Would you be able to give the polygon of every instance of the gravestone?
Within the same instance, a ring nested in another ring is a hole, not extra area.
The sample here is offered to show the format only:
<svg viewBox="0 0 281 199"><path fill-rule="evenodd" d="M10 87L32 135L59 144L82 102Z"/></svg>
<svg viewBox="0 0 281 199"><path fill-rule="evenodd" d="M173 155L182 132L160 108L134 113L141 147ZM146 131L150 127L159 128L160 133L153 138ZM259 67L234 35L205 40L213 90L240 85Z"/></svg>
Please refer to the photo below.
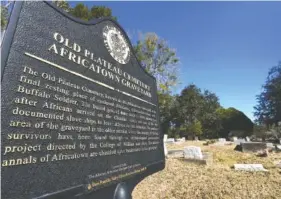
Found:
<svg viewBox="0 0 281 199"><path fill-rule="evenodd" d="M275 148L274 144L272 143L266 143L267 148L271 148L271 149Z"/></svg>
<svg viewBox="0 0 281 199"><path fill-rule="evenodd" d="M249 142L251 141L249 137L246 137L246 141Z"/></svg>
<svg viewBox="0 0 281 199"><path fill-rule="evenodd" d="M164 134L164 142L166 142L168 138L168 135L166 134Z"/></svg>
<svg viewBox="0 0 281 199"><path fill-rule="evenodd" d="M241 151L244 152L256 152L261 151L267 149L267 147L266 143L260 142L247 142L239 144L241 145Z"/></svg>
<svg viewBox="0 0 281 199"><path fill-rule="evenodd" d="M185 138L183 137L184 138L180 138L176 139L176 142L181 142L179 143L185 142Z"/></svg>
<svg viewBox="0 0 281 199"><path fill-rule="evenodd" d="M175 139L173 138L169 138L166 140L166 144L167 143L173 144L175 141Z"/></svg>
<svg viewBox="0 0 281 199"><path fill-rule="evenodd" d="M225 145L226 143L226 139L224 138L219 138L217 143L215 144L218 145Z"/></svg>
<svg viewBox="0 0 281 199"><path fill-rule="evenodd" d="M237 171L269 171L265 169L264 168L262 164L234 164L234 169Z"/></svg>
<svg viewBox="0 0 281 199"><path fill-rule="evenodd" d="M164 147L164 153L166 157L168 154L168 152L167 147L165 142L163 143Z"/></svg>
<svg viewBox="0 0 281 199"><path fill-rule="evenodd" d="M39 1L35 2L29 1L21 2L17 1L14 6L1 49L2 84L1 91L2 96L1 101L2 105L1 154L2 175L1 184L2 198L8 199L47 198L100 198L104 199L131 198L131 193L134 188L143 178L164 168L165 164L163 137L159 129L159 115L157 95L156 80L145 71L137 60L129 40L124 30L114 19L100 19L96 21L87 22L71 17L48 2Z"/></svg>
<svg viewBox="0 0 281 199"><path fill-rule="evenodd" d="M218 141L222 143L225 143L226 141L226 139L224 138L219 138Z"/></svg>
<svg viewBox="0 0 281 199"><path fill-rule="evenodd" d="M234 140L234 144L239 145L242 143L245 143L247 141L244 139L236 139L238 140Z"/></svg>
<svg viewBox="0 0 281 199"><path fill-rule="evenodd" d="M188 159L190 158L191 159L202 159L203 157L201 150L201 148L196 146L186 146L188 147L184 147L184 157Z"/></svg>
<svg viewBox="0 0 281 199"><path fill-rule="evenodd" d="M232 142L236 141L238 138L234 136L230 137L229 136L229 140Z"/></svg>
<svg viewBox="0 0 281 199"><path fill-rule="evenodd" d="M168 157L175 158L182 158L184 155L184 151L182 150L168 150Z"/></svg>

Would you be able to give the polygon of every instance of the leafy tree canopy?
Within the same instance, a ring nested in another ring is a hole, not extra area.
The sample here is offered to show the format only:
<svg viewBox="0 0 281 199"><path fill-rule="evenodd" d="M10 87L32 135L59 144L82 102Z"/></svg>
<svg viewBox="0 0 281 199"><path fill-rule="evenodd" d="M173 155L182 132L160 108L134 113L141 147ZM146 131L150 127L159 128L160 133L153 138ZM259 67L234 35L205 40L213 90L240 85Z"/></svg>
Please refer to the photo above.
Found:
<svg viewBox="0 0 281 199"><path fill-rule="evenodd" d="M112 15L112 10L109 8L105 6L93 6L89 9L85 4L81 3L76 4L74 8L71 7L68 2L64 0L60 1L58 0L53 0L53 3L57 6L68 12L72 15L83 20L87 21L93 19L98 19L104 17L110 17L115 20L118 18Z"/></svg>
<svg viewBox="0 0 281 199"><path fill-rule="evenodd" d="M178 82L178 67L179 59L176 54L175 50L169 47L168 42L163 39L159 37L156 33L145 33L144 37L140 38L134 48L136 55L142 66L146 71L155 77L157 81L158 91L164 93L170 91L171 87L175 86Z"/></svg>
<svg viewBox="0 0 281 199"><path fill-rule="evenodd" d="M255 112L254 114L256 118L256 122L259 124L263 124L267 126L268 128L273 124L277 125L281 120L281 62L278 63L278 64L270 69L265 83L262 87L262 92L258 95L257 96L257 105L253 108L255 108Z"/></svg>

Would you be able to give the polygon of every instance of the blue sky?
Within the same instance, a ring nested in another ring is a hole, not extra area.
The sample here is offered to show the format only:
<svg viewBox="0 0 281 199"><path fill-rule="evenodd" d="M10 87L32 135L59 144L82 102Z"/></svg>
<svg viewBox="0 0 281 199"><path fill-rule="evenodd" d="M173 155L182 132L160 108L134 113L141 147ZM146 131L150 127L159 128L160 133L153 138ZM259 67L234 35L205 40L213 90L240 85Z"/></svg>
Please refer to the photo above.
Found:
<svg viewBox="0 0 281 199"><path fill-rule="evenodd" d="M277 64L280 59L281 62L281 2L97 2L93 2L83 2L90 7L93 5L104 5L109 7L113 10L113 15L118 17L118 21L125 30L132 36L134 40L138 38L138 32L155 32L161 37L169 41L170 46L176 49L181 61L180 68L180 78L181 84L176 88L175 93L179 93L187 84L194 83L202 89L208 89L216 93L220 97L220 102L225 108L230 107L234 107L242 111L251 119L253 119L253 107L256 103L255 96L261 92L261 86L265 81L269 68ZM72 2L72 6L78 2Z"/></svg>

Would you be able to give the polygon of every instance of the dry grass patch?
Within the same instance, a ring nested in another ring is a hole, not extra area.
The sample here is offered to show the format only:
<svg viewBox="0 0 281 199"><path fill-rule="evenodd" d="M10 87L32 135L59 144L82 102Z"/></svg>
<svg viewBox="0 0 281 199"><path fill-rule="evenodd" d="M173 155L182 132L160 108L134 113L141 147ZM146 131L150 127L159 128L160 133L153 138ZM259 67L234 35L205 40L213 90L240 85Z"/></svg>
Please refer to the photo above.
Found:
<svg viewBox="0 0 281 199"><path fill-rule="evenodd" d="M254 154L250 154L234 151L234 145L226 146L203 146L201 142L186 142L179 145L169 145L167 149L183 149L183 147L188 145L199 146L201 147L202 151L213 153L213 164L209 166L193 164L176 159L166 159L166 169L148 177L139 184L135 189L133 193L133 199L195 199L199 198L210 199L217 199L221 198L226 199L248 199L253 198L257 199L272 198L281 199L281 175L280 170L272 163L277 160L281 160L281 153L270 153L270 156L265 158L258 157ZM235 171L230 167L237 163L258 163L263 164L265 168L269 170L269 172L241 172Z"/></svg>

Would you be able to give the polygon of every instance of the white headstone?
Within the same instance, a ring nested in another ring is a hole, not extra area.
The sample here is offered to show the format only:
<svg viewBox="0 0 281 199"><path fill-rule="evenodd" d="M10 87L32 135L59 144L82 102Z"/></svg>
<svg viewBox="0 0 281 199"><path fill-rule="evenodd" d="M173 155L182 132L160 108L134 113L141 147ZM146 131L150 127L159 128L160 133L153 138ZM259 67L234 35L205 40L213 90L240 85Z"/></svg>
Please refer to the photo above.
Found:
<svg viewBox="0 0 281 199"><path fill-rule="evenodd" d="M233 140L234 142L239 139L237 137L233 137Z"/></svg>
<svg viewBox="0 0 281 199"><path fill-rule="evenodd" d="M226 139L224 138L219 138L217 143L214 144L217 145L225 145L226 143Z"/></svg>
<svg viewBox="0 0 281 199"><path fill-rule="evenodd" d="M184 147L184 156L185 158L198 159L203 159L203 155L201 151L201 148L196 146L186 146L188 147Z"/></svg>
<svg viewBox="0 0 281 199"><path fill-rule="evenodd" d="M249 142L251 141L249 137L246 137L246 141Z"/></svg>
<svg viewBox="0 0 281 199"><path fill-rule="evenodd" d="M166 142L168 138L168 135L166 134L164 134L164 142Z"/></svg>
<svg viewBox="0 0 281 199"><path fill-rule="evenodd" d="M175 142L175 144L181 144L181 142L182 144L181 139L177 139Z"/></svg>
<svg viewBox="0 0 281 199"><path fill-rule="evenodd" d="M264 168L262 164L261 164L234 164L234 166L235 170L240 171L269 171L265 169Z"/></svg>
<svg viewBox="0 0 281 199"><path fill-rule="evenodd" d="M175 141L175 139L173 138L168 138L166 141L166 143L174 143Z"/></svg>
<svg viewBox="0 0 281 199"><path fill-rule="evenodd" d="M183 137L184 138L180 138L175 141L181 142L185 142L185 138Z"/></svg>
<svg viewBox="0 0 281 199"><path fill-rule="evenodd" d="M274 148L274 147L273 143L266 143L266 146L269 148Z"/></svg>
<svg viewBox="0 0 281 199"><path fill-rule="evenodd" d="M233 142L237 145L241 145L239 144L244 143L246 142L245 139L238 139L235 141Z"/></svg>
<svg viewBox="0 0 281 199"><path fill-rule="evenodd" d="M166 145L165 141L164 143L163 141L164 147L164 153L166 157L168 155L168 151Z"/></svg>

